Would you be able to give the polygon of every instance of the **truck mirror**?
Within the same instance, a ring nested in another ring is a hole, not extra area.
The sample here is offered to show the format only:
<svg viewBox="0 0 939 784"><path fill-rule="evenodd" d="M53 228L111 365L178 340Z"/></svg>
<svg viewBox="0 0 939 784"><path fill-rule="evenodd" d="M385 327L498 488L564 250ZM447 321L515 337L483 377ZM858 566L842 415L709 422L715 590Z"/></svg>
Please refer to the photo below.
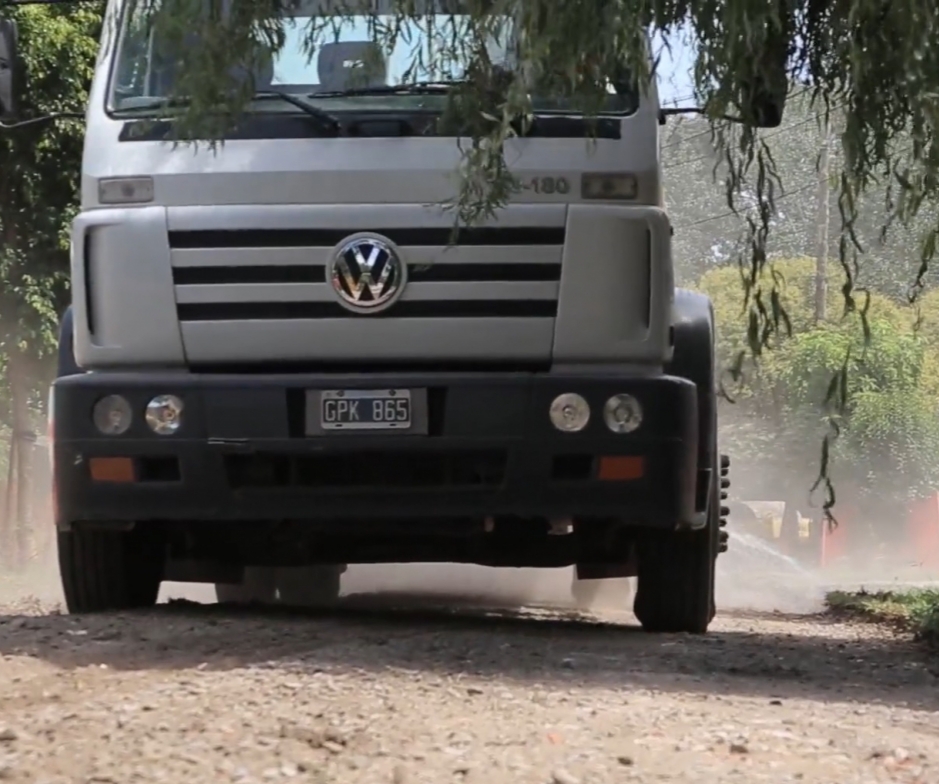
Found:
<svg viewBox="0 0 939 784"><path fill-rule="evenodd" d="M746 104L747 113L755 126L761 128L774 128L779 126L782 122L786 101L786 86L784 80L781 86L771 85L759 79L748 91Z"/></svg>
<svg viewBox="0 0 939 784"><path fill-rule="evenodd" d="M15 21L8 19L0 18L0 119L10 118L16 115L17 109L17 91L20 75L19 70L21 65L18 56L18 29Z"/></svg>
<svg viewBox="0 0 939 784"><path fill-rule="evenodd" d="M782 122L787 97L790 87L788 67L790 60L790 39L794 32L793 16L790 6L790 0L778 0L783 24L780 30L771 33L760 51L756 55L753 63L754 69L752 78L745 82L740 107L747 120L757 127L764 128L778 127Z"/></svg>

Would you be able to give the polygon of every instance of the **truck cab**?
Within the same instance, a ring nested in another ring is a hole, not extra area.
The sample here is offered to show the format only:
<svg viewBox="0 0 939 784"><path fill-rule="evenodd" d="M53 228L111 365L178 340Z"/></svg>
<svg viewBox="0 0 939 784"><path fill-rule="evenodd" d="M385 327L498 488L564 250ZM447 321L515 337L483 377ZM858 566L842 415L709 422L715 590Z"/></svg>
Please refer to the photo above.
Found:
<svg viewBox="0 0 939 784"><path fill-rule="evenodd" d="M585 580L638 575L634 612L646 630L704 632L714 615L714 563L720 548L722 463L717 446L712 310L706 297L674 289L670 218L661 204L660 109L655 84L612 84L596 118L587 118L558 96L533 94L531 124L504 151L518 186L494 216L455 230L452 208L466 141L441 122L456 73L408 75L408 50L435 47L433 31L468 22L457 7L430 2L410 23L408 45L376 40L368 15L390 22L394 4L370 3L336 17L327 38L306 47L309 27L329 9L316 0L291 5L284 44L250 75L255 96L220 145L176 143L166 107L177 74L155 31L119 0L111 0L103 42L88 106L79 213L72 226L72 304L63 324L52 411L56 522L63 586L72 613L152 605L163 578L215 582L221 599L299 602L335 600L346 564L438 561L503 566L575 567ZM505 41L494 35L489 56L511 58L511 19Z"/></svg>

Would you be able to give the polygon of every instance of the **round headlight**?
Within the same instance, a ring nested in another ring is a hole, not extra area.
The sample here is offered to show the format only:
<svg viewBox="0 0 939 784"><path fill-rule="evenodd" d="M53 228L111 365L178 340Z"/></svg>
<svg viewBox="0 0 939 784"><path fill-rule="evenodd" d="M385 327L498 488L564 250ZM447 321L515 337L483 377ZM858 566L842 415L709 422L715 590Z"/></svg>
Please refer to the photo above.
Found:
<svg viewBox="0 0 939 784"><path fill-rule="evenodd" d="M94 425L101 434L112 436L121 435L129 429L132 421L132 411L129 402L123 397L119 395L109 395L97 401L92 412Z"/></svg>
<svg viewBox="0 0 939 784"><path fill-rule="evenodd" d="M621 434L633 432L641 425L643 416L641 405L636 398L628 394L619 394L609 398L604 407L604 421L612 432Z"/></svg>
<svg viewBox="0 0 939 784"><path fill-rule="evenodd" d="M577 432L583 430L589 422L590 414L589 404L583 397L575 393L565 393L555 398L550 407L549 414L552 424L559 430L563 432Z"/></svg>
<svg viewBox="0 0 939 784"><path fill-rule="evenodd" d="M181 417L183 409L183 401L174 395L165 394L156 396L148 403L145 413L145 418L148 425L153 432L159 435L170 435L176 433L181 426Z"/></svg>

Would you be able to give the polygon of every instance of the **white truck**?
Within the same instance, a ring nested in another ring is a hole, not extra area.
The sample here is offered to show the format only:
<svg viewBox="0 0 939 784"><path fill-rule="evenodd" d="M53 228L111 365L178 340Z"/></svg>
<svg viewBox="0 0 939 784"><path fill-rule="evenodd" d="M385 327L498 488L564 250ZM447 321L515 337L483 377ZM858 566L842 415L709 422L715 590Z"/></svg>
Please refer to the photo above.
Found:
<svg viewBox="0 0 939 784"><path fill-rule="evenodd" d="M441 206L454 196L460 141L436 125L452 86L435 80L402 83L404 56L369 39L367 17L344 17L337 34L310 54L303 47L304 27L329 7L314 0L293 5L285 45L253 80L258 93L221 148L170 144L172 120L159 117L173 83L174 62L120 0L111 0L106 16L119 32L116 45L102 46L87 109L80 212L72 228L72 305L64 317L51 407L56 517L61 573L68 609L77 613L151 605L164 578L216 583L220 598L303 603L335 599L347 563L445 562L524 567L576 566L580 579L639 576L634 611L646 630L704 632L714 616L714 562L722 546L721 484L728 470L717 449L713 312L706 297L674 288L670 219L663 208L658 129L663 118L654 84L612 86L588 144L588 120L552 96L533 96L534 119L525 136L508 143L507 157L522 186L495 219L451 234L453 215ZM439 25L460 13L429 1L426 11ZM0 103L13 107L18 77L0 84ZM377 57L383 65L362 86L358 68ZM430 28L415 21L410 36L427 47ZM4 40L8 55L16 39L8 23Z"/></svg>

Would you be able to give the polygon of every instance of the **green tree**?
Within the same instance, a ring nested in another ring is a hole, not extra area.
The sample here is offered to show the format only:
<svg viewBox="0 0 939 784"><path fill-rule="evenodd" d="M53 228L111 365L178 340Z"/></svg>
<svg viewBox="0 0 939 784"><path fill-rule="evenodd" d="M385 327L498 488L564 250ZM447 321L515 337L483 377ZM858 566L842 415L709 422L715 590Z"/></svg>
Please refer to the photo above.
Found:
<svg viewBox="0 0 939 784"><path fill-rule="evenodd" d="M842 432L832 448L836 458L833 474L845 493L860 502L870 523L891 522L910 499L934 492L939 485L939 345L925 325L918 332L912 328L918 317L928 326L932 322L910 306L899 304L881 295L872 295L867 312L869 339L866 343L855 312L844 317L836 307L830 307L827 322L814 324L814 259L777 260L763 274L773 275L789 317L791 332L779 334L759 365L747 367L742 382L732 389L736 403L722 405L723 444L742 468L738 476L751 493L768 493L767 497L783 497L801 505L818 470L818 439L833 419ZM746 346L748 319L737 294L740 271L731 266L711 270L702 277L698 287L713 299L718 322L718 355L728 363ZM841 372L846 356L850 358L843 406L823 406L833 376ZM931 293L922 301L931 315L938 300ZM830 305L841 305L839 293L829 290Z"/></svg>
<svg viewBox="0 0 939 784"><path fill-rule="evenodd" d="M752 320L750 313L740 302L741 275L747 275L735 265L725 265L704 273L695 288L710 296L714 307L719 337L717 351L718 361L724 372L725 383L733 383L728 371L736 367L742 357L746 359ZM786 324L784 329L766 336L769 346L775 348L783 346L790 337L810 330L814 324L815 259L801 258L777 259L765 266L757 281L764 292L775 291L781 309L785 312ZM859 313L845 310L840 288L842 271L833 264L828 270L827 309L828 322L855 329L861 334ZM863 301L866 315L887 320L904 330L911 330L916 318L912 309L902 307L882 294L873 293ZM736 393L752 397L768 391L754 388L763 376L755 373L756 365L751 361L743 365L744 379L732 385ZM775 353L766 353L761 363L771 365L776 359ZM773 304L767 297L762 303L769 309Z"/></svg>
<svg viewBox="0 0 939 784"><path fill-rule="evenodd" d="M874 315L869 319L870 341L865 345L858 330L843 324L826 324L792 337L762 370L767 384L774 386L780 405L777 448L799 451L798 445L818 443L811 433L824 427L828 418L836 415L841 434L834 446L836 468L833 475L859 504L866 522L887 533L910 500L934 493L939 486L939 402L934 372L935 352L902 322ZM846 382L844 407L837 412L818 404L824 398L832 375L840 371L846 354L852 358Z"/></svg>
<svg viewBox="0 0 939 784"><path fill-rule="evenodd" d="M22 519L26 494L24 435L33 429L30 414L48 376L58 320L68 290L68 228L78 202L83 125L79 120L64 120L26 125L0 132L0 340L3 392L9 407L3 420L12 433L13 457L9 463L17 468L18 477L14 518ZM23 94L23 112L26 117L84 110L94 65L101 22L101 11L83 6L27 6L9 12L19 25L21 54L27 66L28 81Z"/></svg>
<svg viewBox="0 0 939 784"><path fill-rule="evenodd" d="M0 350L6 359L23 353L42 360L55 345L58 316L67 291L69 223L77 210L84 123L76 119L64 119L5 130L0 135L0 236ZM84 110L94 66L101 20L100 12L86 7L52 6L27 6L11 11L20 28L21 54L27 66L28 82L23 92L23 114L31 117Z"/></svg>

